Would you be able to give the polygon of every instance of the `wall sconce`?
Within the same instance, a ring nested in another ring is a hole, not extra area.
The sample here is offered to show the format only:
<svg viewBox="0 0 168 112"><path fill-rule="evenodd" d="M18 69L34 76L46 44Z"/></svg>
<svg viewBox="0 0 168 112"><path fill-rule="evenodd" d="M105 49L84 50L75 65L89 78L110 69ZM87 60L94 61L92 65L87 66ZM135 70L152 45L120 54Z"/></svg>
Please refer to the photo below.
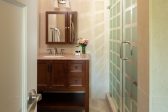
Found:
<svg viewBox="0 0 168 112"><path fill-rule="evenodd" d="M71 8L70 5L70 0L52 0L52 2L54 9L56 9L60 8L60 5L65 7L66 8Z"/></svg>
<svg viewBox="0 0 168 112"><path fill-rule="evenodd" d="M67 0L58 0L58 3L62 4L66 4Z"/></svg>

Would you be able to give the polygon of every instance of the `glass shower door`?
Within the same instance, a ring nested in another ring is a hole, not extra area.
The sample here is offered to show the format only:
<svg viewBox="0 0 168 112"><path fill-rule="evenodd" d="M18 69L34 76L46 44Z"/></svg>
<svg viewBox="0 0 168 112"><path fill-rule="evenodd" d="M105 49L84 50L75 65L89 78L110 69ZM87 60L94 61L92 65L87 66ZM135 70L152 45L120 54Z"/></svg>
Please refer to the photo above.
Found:
<svg viewBox="0 0 168 112"><path fill-rule="evenodd" d="M124 60L123 61L123 112L137 112L137 1L135 0L124 0L123 3L123 40L122 44L123 50L123 57L126 59Z"/></svg>
<svg viewBox="0 0 168 112"><path fill-rule="evenodd" d="M110 7L111 5L110 12L110 94L112 98L116 108L117 112L137 112L137 0L110 0Z"/></svg>

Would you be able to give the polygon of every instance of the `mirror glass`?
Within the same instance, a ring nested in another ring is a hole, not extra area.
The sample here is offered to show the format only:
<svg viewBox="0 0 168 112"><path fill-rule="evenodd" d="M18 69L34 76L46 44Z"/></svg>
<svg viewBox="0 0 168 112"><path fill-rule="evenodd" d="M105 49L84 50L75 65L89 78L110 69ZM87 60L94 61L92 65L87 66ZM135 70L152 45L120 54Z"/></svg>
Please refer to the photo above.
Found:
<svg viewBox="0 0 168 112"><path fill-rule="evenodd" d="M65 42L65 15L63 14L48 14L48 42Z"/></svg>
<svg viewBox="0 0 168 112"><path fill-rule="evenodd" d="M78 33L77 28L78 30L77 25L77 12L75 11L49 11L47 12L46 13L46 43L49 44L76 44L77 40L77 31Z"/></svg>
<svg viewBox="0 0 168 112"><path fill-rule="evenodd" d="M70 32L69 37L69 42L72 43L76 43L77 41L77 14L76 13L72 13L70 14L69 15L69 25L70 23L69 28L70 28L69 31L70 31L69 34Z"/></svg>

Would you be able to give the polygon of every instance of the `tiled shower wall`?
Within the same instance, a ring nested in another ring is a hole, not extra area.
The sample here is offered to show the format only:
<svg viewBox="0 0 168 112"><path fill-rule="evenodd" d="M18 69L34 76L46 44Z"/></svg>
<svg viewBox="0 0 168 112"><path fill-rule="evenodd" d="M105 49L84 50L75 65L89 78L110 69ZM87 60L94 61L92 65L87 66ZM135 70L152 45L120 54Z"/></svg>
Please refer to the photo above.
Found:
<svg viewBox="0 0 168 112"><path fill-rule="evenodd" d="M105 25L107 25L106 20L107 19L106 15L107 11L106 6L106 0L71 0L71 7L73 11L77 11L78 13L78 37L81 38L85 38L89 39L89 43L85 51L91 55L90 72L90 97L93 98L104 98L106 93L108 92L108 39L108 34L106 29L109 28ZM81 48L76 48L75 45L54 45L56 46L50 45L50 46L45 44L45 11L50 11L54 10L51 1L53 0L39 0L39 15L40 19L39 28L40 33L39 36L39 53L44 53L48 47L52 47L63 48L65 49L65 52L72 53L76 50L74 49L79 49Z"/></svg>
<svg viewBox="0 0 168 112"><path fill-rule="evenodd" d="M122 103L122 70L122 61L120 59L120 44L122 40L122 9L121 0L110 0L110 7L111 5L110 14L110 94L113 99L113 100L116 105L116 109L121 111Z"/></svg>

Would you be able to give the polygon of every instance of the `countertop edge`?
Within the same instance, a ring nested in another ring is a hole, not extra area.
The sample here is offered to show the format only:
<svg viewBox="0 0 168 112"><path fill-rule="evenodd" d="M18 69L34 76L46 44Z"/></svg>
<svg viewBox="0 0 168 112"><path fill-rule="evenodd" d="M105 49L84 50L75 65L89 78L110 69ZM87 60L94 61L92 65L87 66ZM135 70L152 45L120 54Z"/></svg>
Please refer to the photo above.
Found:
<svg viewBox="0 0 168 112"><path fill-rule="evenodd" d="M90 60L90 58L91 58L89 54L83 54L79 56L72 54L68 54L62 55L65 57L44 57L48 55L44 54L40 54L39 56L38 54L37 60Z"/></svg>

